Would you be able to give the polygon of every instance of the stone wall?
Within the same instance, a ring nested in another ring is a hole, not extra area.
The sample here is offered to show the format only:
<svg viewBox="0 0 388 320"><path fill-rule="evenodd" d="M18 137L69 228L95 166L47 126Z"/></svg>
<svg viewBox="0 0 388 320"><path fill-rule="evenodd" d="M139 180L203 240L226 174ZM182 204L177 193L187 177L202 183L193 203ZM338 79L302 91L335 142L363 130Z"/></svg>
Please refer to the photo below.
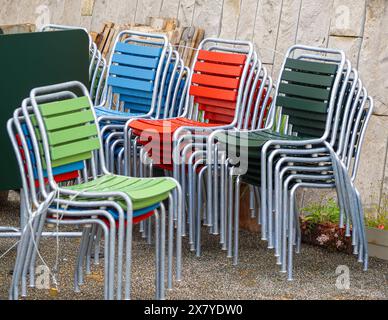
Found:
<svg viewBox="0 0 388 320"><path fill-rule="evenodd" d="M103 22L108 20L120 23L144 23L148 16L177 17L183 26L195 25L204 28L207 36L217 36L253 40L262 58L275 79L285 51L291 45L296 43L344 49L354 65L358 67L365 85L375 100L375 111L370 123L363 149L361 163L357 183L362 194L365 206L370 207L381 204L388 193L388 76L388 0L199 0L41 0L1 0L0 13L0 24L12 24L26 22L41 23L48 22L73 25L80 25L94 31L99 31ZM88 6L92 8L91 15L85 16L80 13L88 14Z"/></svg>

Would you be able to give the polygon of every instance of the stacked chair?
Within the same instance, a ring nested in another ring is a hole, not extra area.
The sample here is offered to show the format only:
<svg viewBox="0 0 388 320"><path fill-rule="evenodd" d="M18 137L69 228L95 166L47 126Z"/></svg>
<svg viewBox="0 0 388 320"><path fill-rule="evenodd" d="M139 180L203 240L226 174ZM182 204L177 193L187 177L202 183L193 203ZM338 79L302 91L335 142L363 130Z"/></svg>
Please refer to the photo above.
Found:
<svg viewBox="0 0 388 320"><path fill-rule="evenodd" d="M353 183L357 172L360 151L366 127L373 108L373 101L368 95L356 71L346 59L342 51L296 45L289 49L282 67L272 106L277 109L270 129L246 131L219 131L213 133L208 142L208 161L220 157L215 155L213 146L217 145L219 153L229 160L224 168L227 179L228 196L229 216L234 218L234 264L238 262L238 239L240 184L244 183L254 187L260 204L260 213L258 221L261 225L263 240L267 240L269 248L273 248L282 272L287 272L289 281L293 279L293 251L296 244L296 251L300 252L300 242L299 217L295 208L295 194L298 188L336 188L341 209L341 228L346 223L348 237L352 225L352 239L355 253L367 269L368 258L362 208L359 194ZM209 167L208 174L210 180L213 174L218 176L219 167Z"/></svg>
<svg viewBox="0 0 388 320"><path fill-rule="evenodd" d="M156 222L156 298L164 300L165 276L165 239L166 235L165 208L165 201L169 202L168 233L168 281L172 282L173 217L178 217L177 240L177 272L180 272L180 215L181 200L179 184L173 178L133 178L111 174L105 167L101 136L92 102L86 88L80 82L70 82L33 89L29 97L23 101L22 107L15 110L14 117L8 121L7 128L18 161L30 220L24 230L18 252L10 294L10 298L18 299L19 281L22 285L22 296L26 295L26 281L28 269L30 273L30 285L34 286L35 263L42 231L46 222L58 225L80 225L84 226L76 268L74 282L76 292L83 281L83 265L90 273L90 258L93 247L95 251L94 257L98 260L101 236L105 238L104 255L105 279L104 299L122 299L122 282L124 277L125 300L131 298L132 230L134 224L154 218ZM103 172L97 175L97 167ZM178 205L172 208L172 202ZM180 280L178 273L176 279Z"/></svg>
<svg viewBox="0 0 388 320"><path fill-rule="evenodd" d="M103 135L108 167L122 174L123 170L124 145L123 129L128 119L141 118L148 118L161 119L182 113L184 97L187 87L185 79L188 73L188 68L184 64L177 51L173 50L166 36L158 34L152 34L130 31L126 30L120 33L116 39L108 68L104 100L100 106L96 106L96 111Z"/></svg>
<svg viewBox="0 0 388 320"><path fill-rule="evenodd" d="M163 120L132 119L127 123L125 136L127 140L125 144L125 164L131 174L136 174L137 165L140 165L139 174L146 173L146 169L141 170L144 163L152 168L157 167L164 170L166 175L170 174L180 181L184 193L187 198L188 204L186 217L185 204L183 211L183 235L187 234L186 224L189 228L189 241L192 249L200 255L200 217L202 186L202 179L207 168L206 161L206 140L211 132L218 129L260 128L265 118L269 116L270 96L272 88L272 81L253 49L253 45L246 41L232 41L221 39L205 39L199 46L189 79L189 90L186 100L185 109L182 116ZM221 228L221 243L223 243L225 226L223 216L216 215L209 204L204 223L209 226L212 233L218 234L218 221L222 219ZM194 213L197 200L196 215Z"/></svg>
<svg viewBox="0 0 388 320"><path fill-rule="evenodd" d="M368 264L368 255L361 198L354 184L357 173L362 142L373 108L373 101L364 87L357 71L346 58L343 51L296 45L287 50L276 87L251 42L210 38L203 40L198 47L191 69L187 67L165 35L144 33L126 30L117 35L108 64L90 38L89 90L79 82L70 82L33 89L8 122L7 128L19 165L28 220L19 243L9 299L16 299L27 294L27 273L32 288L35 284L36 259L40 258L39 245L45 224L82 226L82 236L75 268L74 286L77 293L84 282L84 273L91 273L91 260L98 264L102 238L104 241L104 299L131 299L132 232L134 224L138 224L143 235L151 245L152 221L155 225L156 299L165 299L165 273L167 273L167 287L171 290L173 278L174 236L176 256L175 280L181 281L182 237L187 235L191 250L201 256L201 228L207 226L211 234L220 235L220 244L234 264L238 263L240 195L242 183L248 187L251 216L261 225L261 237L274 252L276 263L289 280L293 280L293 253L301 250L301 234L295 197L300 188L336 188L341 215L340 226L352 240L355 254L366 271ZM67 26L47 25L40 31L75 29Z"/></svg>

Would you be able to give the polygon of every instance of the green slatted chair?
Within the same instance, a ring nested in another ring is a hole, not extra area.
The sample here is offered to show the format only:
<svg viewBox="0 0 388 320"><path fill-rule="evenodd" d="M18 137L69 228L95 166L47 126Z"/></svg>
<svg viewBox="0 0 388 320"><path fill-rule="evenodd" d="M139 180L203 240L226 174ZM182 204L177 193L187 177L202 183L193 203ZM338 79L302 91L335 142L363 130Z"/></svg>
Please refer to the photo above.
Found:
<svg viewBox="0 0 388 320"><path fill-rule="evenodd" d="M180 221L179 184L173 178L134 178L111 174L105 167L103 151L101 147L101 138L94 111L86 89L80 82L69 82L61 84L38 88L31 91L31 98L34 114L31 118L31 123L35 128L37 140L32 139L41 154L41 167L47 171L48 186L59 194L62 201L100 200L102 198L116 201L126 211L127 239L127 271L130 267L131 256L129 251L131 246L132 223L141 221L142 217L148 218L150 213L159 207L162 201L167 200L171 197L175 206L170 209L170 214L178 218L178 225ZM53 168L66 166L80 162L84 163L83 178L78 184L67 186L59 185L55 182L52 172ZM75 98L50 102L38 105L35 96L41 94L53 93L70 89L82 91L83 95ZM177 279L180 280L180 236L178 227L177 247ZM126 293L126 298L130 297L129 283L127 280ZM97 177L97 165L102 169L103 174ZM168 241L173 241L171 236ZM173 271L169 270L169 274ZM129 274L125 275L129 278Z"/></svg>
<svg viewBox="0 0 388 320"><path fill-rule="evenodd" d="M56 167L92 159L92 151L100 149L100 140L98 134L97 128L94 122L94 115L89 103L88 96L71 99L39 105L39 110L42 116L48 139L52 168ZM133 200L133 210L144 209L168 198L169 192L176 187L176 183L169 179L141 179L107 174L87 182L72 186L66 187L66 189L73 190L78 192L82 191L107 192L114 190L124 192ZM37 127L37 121L35 116L31 122ZM43 165L46 170L47 166L44 160ZM42 146L40 143L40 148L42 151Z"/></svg>

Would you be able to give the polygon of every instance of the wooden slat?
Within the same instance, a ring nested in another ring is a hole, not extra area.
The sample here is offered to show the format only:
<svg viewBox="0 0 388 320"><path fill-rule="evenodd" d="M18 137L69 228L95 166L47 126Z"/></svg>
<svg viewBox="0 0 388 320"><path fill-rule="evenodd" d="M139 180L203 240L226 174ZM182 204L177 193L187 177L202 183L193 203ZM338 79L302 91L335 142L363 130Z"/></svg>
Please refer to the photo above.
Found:
<svg viewBox="0 0 388 320"><path fill-rule="evenodd" d="M316 137L320 137L323 135L324 131L324 130L317 129L306 127L298 126L294 126L293 128L293 132L297 132L300 134L306 135L310 135Z"/></svg>
<svg viewBox="0 0 388 320"><path fill-rule="evenodd" d="M144 105L150 107L151 103L152 100L150 99L139 97L133 96L121 95L120 98L121 101L138 104Z"/></svg>
<svg viewBox="0 0 388 320"><path fill-rule="evenodd" d="M207 112L206 114L205 112L205 119L210 120L211 122L224 124L228 124L232 122L234 118L234 116L224 115L223 114Z"/></svg>
<svg viewBox="0 0 388 320"><path fill-rule="evenodd" d="M230 89L237 89L239 86L240 81L236 78L229 78L210 75L202 74L193 74L192 79L192 83L193 83L215 87L225 88Z"/></svg>
<svg viewBox="0 0 388 320"><path fill-rule="evenodd" d="M202 60L210 62L223 63L228 64L241 65L245 64L246 59L246 55L230 53L219 52L203 50L200 50L198 54L198 60Z"/></svg>
<svg viewBox="0 0 388 320"><path fill-rule="evenodd" d="M210 105L212 106L226 108L231 109L235 109L236 107L236 103L232 101L233 102L216 99L207 98L201 97L195 97L195 103Z"/></svg>
<svg viewBox="0 0 388 320"><path fill-rule="evenodd" d="M112 65L110 69L110 75L116 75L130 78L134 78L146 80L151 81L155 79L156 74L155 70L146 69L142 68L129 67L117 65Z"/></svg>
<svg viewBox="0 0 388 320"><path fill-rule="evenodd" d="M199 105L199 110L205 111L213 113L221 114L229 116L234 116L235 114L235 109L223 108L219 108L221 107L216 108L212 106L204 105Z"/></svg>
<svg viewBox="0 0 388 320"><path fill-rule="evenodd" d="M212 63L203 62L197 61L194 67L194 71L199 72L224 76L227 76L240 77L242 73L243 69L243 68L239 66L223 65Z"/></svg>
<svg viewBox="0 0 388 320"><path fill-rule="evenodd" d="M317 62L288 58L286 61L285 67L290 69L299 70L310 72L313 72L325 74L330 74L332 75L336 74L338 67L336 64L326 63Z"/></svg>
<svg viewBox="0 0 388 320"><path fill-rule="evenodd" d="M81 126L75 129L72 128L53 132L48 132L48 137L50 145L55 145L77 140L89 137L96 136L97 136L97 129L95 124L89 124L87 125Z"/></svg>
<svg viewBox="0 0 388 320"><path fill-rule="evenodd" d="M221 89L213 88L198 86L191 86L190 91L190 95L203 97L217 99L229 101L236 101L237 99L237 92L235 91Z"/></svg>
<svg viewBox="0 0 388 320"><path fill-rule="evenodd" d="M121 94L131 96L133 96L145 98L152 99L153 93L154 92L147 92L139 90L134 90L125 88L117 87L113 87L112 89L112 93Z"/></svg>
<svg viewBox="0 0 388 320"><path fill-rule="evenodd" d="M115 40L117 33L118 35L118 27L113 26L109 31L109 33L105 43L104 48L102 51L103 56L107 58L109 57L109 53L111 52L111 47L114 42L114 38Z"/></svg>
<svg viewBox="0 0 388 320"><path fill-rule="evenodd" d="M153 91L153 83L151 82L131 79L116 77L109 77L107 83L111 86L115 86L128 89L138 90L142 91L151 92Z"/></svg>
<svg viewBox="0 0 388 320"><path fill-rule="evenodd" d="M43 117L48 117L65 113L72 112L80 110L87 108L90 108L90 103L87 97L79 97L77 98L52 102L44 104L39 105L40 110Z"/></svg>
<svg viewBox="0 0 388 320"><path fill-rule="evenodd" d="M331 87L334 82L334 77L322 75L311 74L300 72L284 70L282 74L281 80L292 82L310 85L313 85L325 87Z"/></svg>
<svg viewBox="0 0 388 320"><path fill-rule="evenodd" d="M193 60L195 55L195 50L192 48L197 48L201 40L202 42L202 40L204 36L204 30L199 28L196 28L194 34L194 35L189 45L190 49L189 49L187 57L185 61L187 66L188 65L191 66Z"/></svg>
<svg viewBox="0 0 388 320"><path fill-rule="evenodd" d="M51 147L50 149L51 156L53 160L56 160L68 157L71 157L78 154L84 153L98 149L100 146L100 142L98 138L94 138L90 139L86 139L75 142L69 143L63 145Z"/></svg>
<svg viewBox="0 0 388 320"><path fill-rule="evenodd" d="M94 121L94 117L93 113L90 109L88 110L58 116L47 118L44 119L46 130L51 131L73 126L86 123L89 122Z"/></svg>
<svg viewBox="0 0 388 320"><path fill-rule="evenodd" d="M75 155L74 155L70 157L62 158L56 160L52 160L52 167L56 167L65 165L67 164L85 160L91 159L92 155L90 151L79 154Z"/></svg>
<svg viewBox="0 0 388 320"><path fill-rule="evenodd" d="M291 109L293 109L307 111L319 113L326 113L327 111L327 104L321 102L310 100L298 98L279 96L278 96L276 101L276 105L278 106L285 107Z"/></svg>
<svg viewBox="0 0 388 320"><path fill-rule="evenodd" d="M324 121L320 121L309 119L290 116L289 119L289 123L295 126L299 126L312 128L321 129L325 129L326 125L326 122Z"/></svg>
<svg viewBox="0 0 388 320"><path fill-rule="evenodd" d="M103 51L108 37L110 32L110 29L113 28L114 24L111 22L105 22L102 31L97 38L98 40L96 43L99 50L100 51L102 52Z"/></svg>
<svg viewBox="0 0 388 320"><path fill-rule="evenodd" d="M133 55L136 55L148 57L160 57L162 51L162 47L143 46L125 43L120 42L116 44L115 51L116 52L120 52Z"/></svg>
<svg viewBox="0 0 388 320"><path fill-rule="evenodd" d="M114 54L112 58L112 62L117 63L123 64L129 66L142 67L152 69L157 67L158 65L159 59L155 58L147 58L122 54Z"/></svg>
<svg viewBox="0 0 388 320"><path fill-rule="evenodd" d="M290 95L303 97L320 100L328 100L330 97L330 91L325 88L317 88L308 86L304 86L293 84L291 84L281 83L279 87L279 93L289 94Z"/></svg>
<svg viewBox="0 0 388 320"><path fill-rule="evenodd" d="M326 113L322 114L318 113L314 113L307 111L300 110L288 109L283 107L282 112L284 114L292 116L306 119L310 119L314 120L321 121L325 122L327 118L327 114Z"/></svg>

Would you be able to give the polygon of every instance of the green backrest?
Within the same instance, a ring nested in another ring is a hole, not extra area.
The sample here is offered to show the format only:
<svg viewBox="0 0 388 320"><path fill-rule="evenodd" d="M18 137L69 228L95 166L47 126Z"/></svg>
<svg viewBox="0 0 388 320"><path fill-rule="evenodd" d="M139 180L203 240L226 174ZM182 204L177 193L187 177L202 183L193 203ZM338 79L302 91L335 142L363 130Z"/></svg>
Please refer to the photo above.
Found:
<svg viewBox="0 0 388 320"><path fill-rule="evenodd" d="M77 162L84 160L90 159L92 155L92 151L100 149L100 141L98 135L97 127L93 113L89 101L87 97L77 97L79 98L70 99L54 102L39 105L39 109L42 116L48 139L52 167L56 167ZM36 124L35 119L32 123Z"/></svg>
<svg viewBox="0 0 388 320"><path fill-rule="evenodd" d="M336 64L310 61L287 58L284 69L281 76L281 80L276 101L276 106L282 108L282 115L289 115L289 124L292 124L293 131L304 136L321 137L325 130L329 103L332 89L336 76L338 67Z"/></svg>

